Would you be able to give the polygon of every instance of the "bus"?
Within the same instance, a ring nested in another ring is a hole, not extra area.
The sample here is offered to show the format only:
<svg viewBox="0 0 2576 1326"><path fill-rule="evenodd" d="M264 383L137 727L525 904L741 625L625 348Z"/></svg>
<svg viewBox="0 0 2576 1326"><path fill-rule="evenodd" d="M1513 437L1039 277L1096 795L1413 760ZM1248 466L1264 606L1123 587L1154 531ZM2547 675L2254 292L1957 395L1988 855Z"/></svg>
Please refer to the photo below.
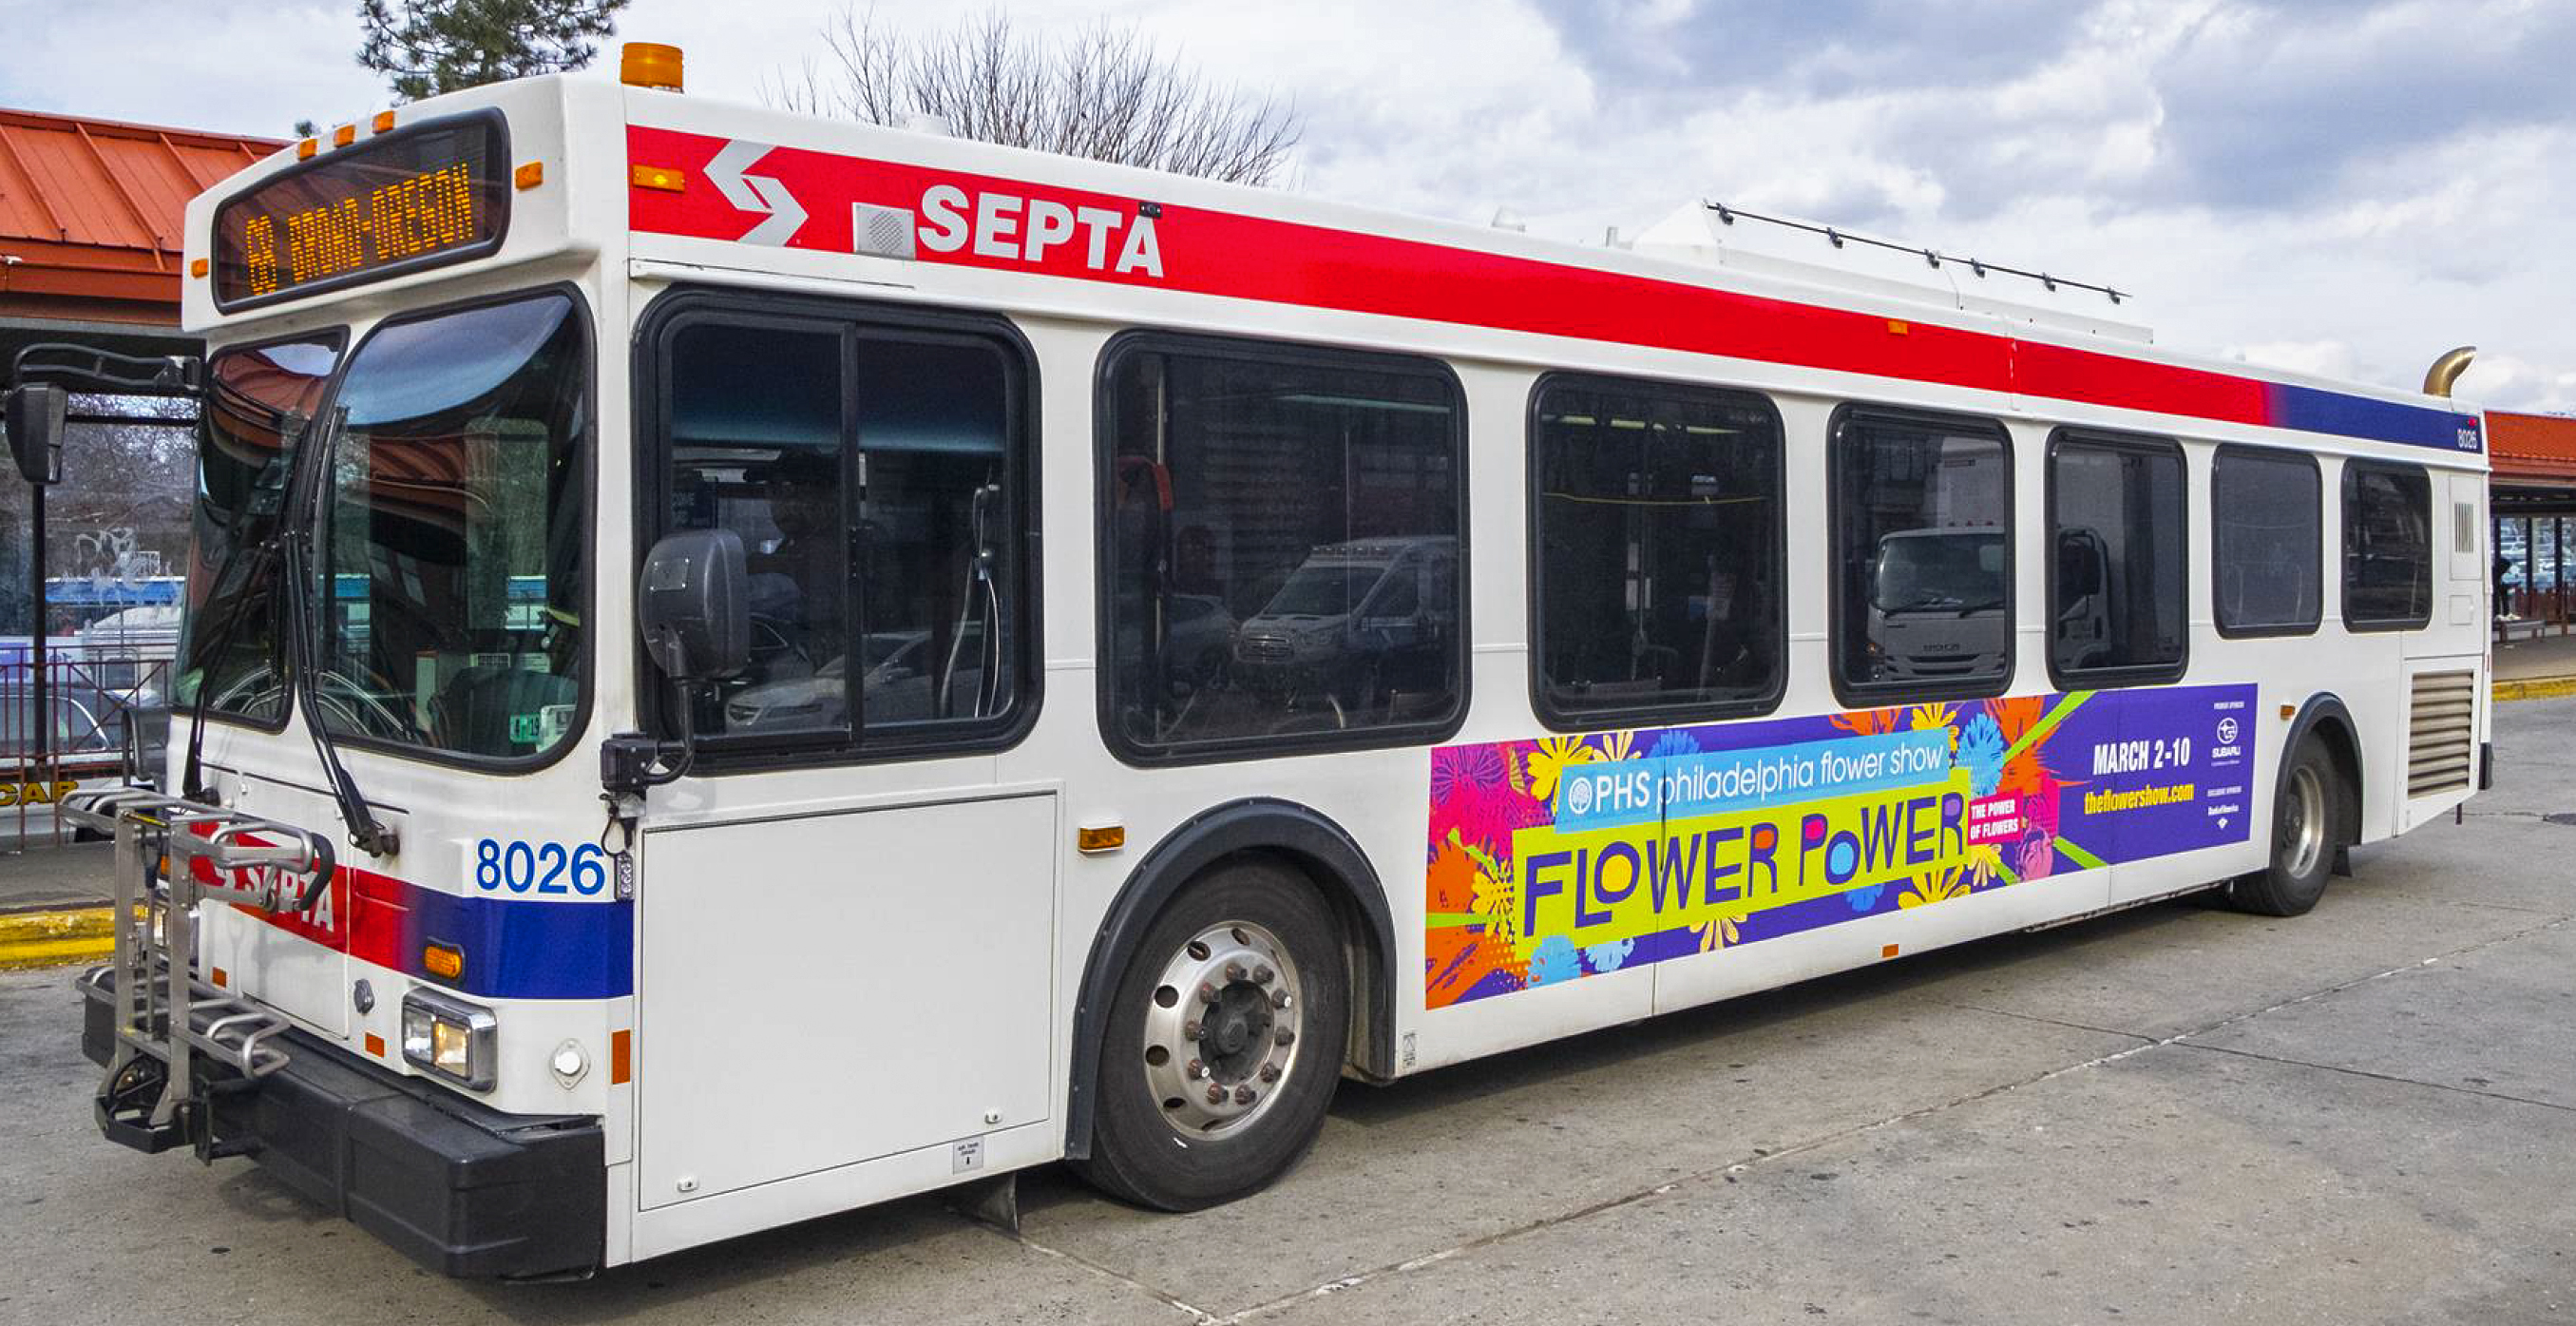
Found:
<svg viewBox="0 0 2576 1326"><path fill-rule="evenodd" d="M2195 358L2158 347L2107 291L1917 255L1915 285L1736 256L1731 212L1692 207L1674 233L1595 246L686 95L673 51L630 45L621 78L537 77L420 101L282 149L189 205L185 326L206 339L201 470L164 793L79 794L78 812L118 835L120 897L151 912L80 985L103 1132L134 1147L244 1156L428 1266L465 1277L577 1275L823 1214L1059 1162L1140 1207L1187 1212L1260 1190L1300 1160L1335 1093L1713 1000L2205 889L2264 916L2308 911L2357 847L2449 813L2487 779L2485 460L2479 417L2448 399Z"/></svg>

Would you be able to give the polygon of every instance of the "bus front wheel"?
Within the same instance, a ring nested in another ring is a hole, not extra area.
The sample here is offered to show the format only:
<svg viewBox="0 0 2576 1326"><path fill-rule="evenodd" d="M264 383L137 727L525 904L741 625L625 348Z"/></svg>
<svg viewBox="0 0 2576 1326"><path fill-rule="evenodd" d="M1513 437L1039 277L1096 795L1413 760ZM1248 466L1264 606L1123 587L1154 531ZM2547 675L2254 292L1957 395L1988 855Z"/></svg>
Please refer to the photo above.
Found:
<svg viewBox="0 0 2576 1326"><path fill-rule="evenodd" d="M1093 1185L1140 1205L1181 1212L1217 1205L1260 1190L1292 1168L1316 1138L1339 1077L1349 1025L1345 952L1331 911L1304 875L1282 863L1253 859L1224 864L1183 891L1151 925L1121 981L1102 1046L1091 1154L1073 1165Z"/></svg>
<svg viewBox="0 0 2576 1326"><path fill-rule="evenodd" d="M2227 902L2238 910L2259 915L2283 917L2301 915L2316 906L2330 879L2335 855L2341 781L2334 762L2316 741L2303 741L2282 768L2274 802L2272 859L2266 869L2237 878L2226 887Z"/></svg>

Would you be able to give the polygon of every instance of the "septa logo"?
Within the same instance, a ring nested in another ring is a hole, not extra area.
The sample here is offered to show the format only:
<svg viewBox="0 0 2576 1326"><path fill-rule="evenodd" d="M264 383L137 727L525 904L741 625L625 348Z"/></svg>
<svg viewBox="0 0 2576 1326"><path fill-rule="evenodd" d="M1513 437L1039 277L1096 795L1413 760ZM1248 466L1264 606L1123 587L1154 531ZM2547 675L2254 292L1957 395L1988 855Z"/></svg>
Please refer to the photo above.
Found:
<svg viewBox="0 0 2576 1326"><path fill-rule="evenodd" d="M1164 275L1154 216L1140 211L1133 215L1108 207L1072 206L1053 200L992 191L973 193L955 185L941 184L926 189L920 201L917 241L924 248L941 254L967 250L979 257L1042 264L1060 249L1059 263L1077 255L1088 269L1123 274L1139 272L1158 279Z"/></svg>

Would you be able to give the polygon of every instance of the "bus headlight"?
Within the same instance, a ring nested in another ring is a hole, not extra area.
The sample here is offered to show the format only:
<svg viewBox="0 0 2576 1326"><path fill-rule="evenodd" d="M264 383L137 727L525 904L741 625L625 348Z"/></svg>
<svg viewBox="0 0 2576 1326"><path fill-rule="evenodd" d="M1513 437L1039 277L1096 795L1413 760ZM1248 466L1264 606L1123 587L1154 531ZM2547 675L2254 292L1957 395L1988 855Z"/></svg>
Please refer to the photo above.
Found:
<svg viewBox="0 0 2576 1326"><path fill-rule="evenodd" d="M495 1084L497 1020L491 1011L432 991L416 989L406 994L402 1008L402 1048L405 1061L476 1091L489 1091Z"/></svg>

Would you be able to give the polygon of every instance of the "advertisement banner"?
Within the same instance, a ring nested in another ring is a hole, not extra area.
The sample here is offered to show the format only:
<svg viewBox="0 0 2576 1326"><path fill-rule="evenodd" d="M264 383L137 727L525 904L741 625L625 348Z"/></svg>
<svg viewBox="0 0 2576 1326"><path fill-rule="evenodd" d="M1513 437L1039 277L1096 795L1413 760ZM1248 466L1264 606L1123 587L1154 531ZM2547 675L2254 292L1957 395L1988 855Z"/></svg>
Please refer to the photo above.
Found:
<svg viewBox="0 0 2576 1326"><path fill-rule="evenodd" d="M1426 1006L1434 1008L1943 901L2056 874L2247 840L2256 687L2237 685L2071 693L1845 712L1808 717L1459 745L1433 751L1428 845Z"/></svg>

